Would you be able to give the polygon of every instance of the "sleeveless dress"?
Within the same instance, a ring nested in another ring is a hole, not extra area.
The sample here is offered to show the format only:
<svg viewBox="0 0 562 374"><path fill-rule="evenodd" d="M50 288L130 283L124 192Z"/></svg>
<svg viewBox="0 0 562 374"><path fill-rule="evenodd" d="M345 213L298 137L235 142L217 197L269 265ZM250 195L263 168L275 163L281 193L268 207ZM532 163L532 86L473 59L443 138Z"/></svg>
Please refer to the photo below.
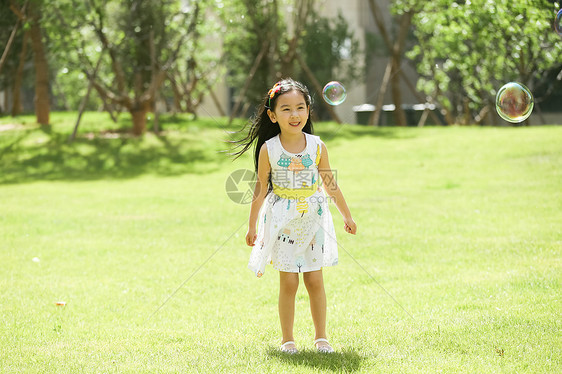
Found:
<svg viewBox="0 0 562 374"><path fill-rule="evenodd" d="M338 254L336 236L327 198L322 188L318 168L322 149L319 137L304 132L307 145L302 152L294 154L284 149L278 135L266 141L273 189L266 197L259 214L257 238L251 253L248 266L259 278L264 274L266 264L271 263L275 269L286 272L307 272L319 270L323 267L338 265Z"/></svg>

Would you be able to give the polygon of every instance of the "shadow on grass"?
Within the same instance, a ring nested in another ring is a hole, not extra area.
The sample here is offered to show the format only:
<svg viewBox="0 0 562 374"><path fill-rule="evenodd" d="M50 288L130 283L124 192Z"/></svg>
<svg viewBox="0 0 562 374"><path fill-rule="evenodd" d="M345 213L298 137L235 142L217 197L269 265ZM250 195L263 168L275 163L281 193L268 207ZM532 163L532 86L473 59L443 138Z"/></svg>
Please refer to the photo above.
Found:
<svg viewBox="0 0 562 374"><path fill-rule="evenodd" d="M72 181L133 178L145 174L153 174L165 176L171 176L189 173L202 174L218 170L219 164L229 161L229 158L218 152L226 146L216 139L208 139L197 133L184 133L164 134L157 136L150 134L137 138L121 132L90 133L79 135L72 144L68 142L68 134L40 128L42 129L14 132L0 141L0 184L8 184L23 183L44 180L53 181L57 180Z"/></svg>
<svg viewBox="0 0 562 374"><path fill-rule="evenodd" d="M130 118L121 118L115 129L109 128L100 116L101 128L96 128L93 123L86 124L72 143L67 142L73 127L68 118L73 113L61 113L54 126L37 126L4 131L0 135L0 184L13 184L40 181L74 181L133 178L145 174L168 176L187 174L204 174L218 170L221 165L233 161L224 152L230 148L225 139L226 130L238 130L243 127L241 120L229 126L224 125L224 121L211 118L188 121L182 117L163 117L162 127L164 131L156 135L150 132L142 137L134 137L129 134ZM399 131L393 128L378 128L356 125L341 125L328 122L315 124L315 133L324 140L335 144L340 140L349 140L364 137L395 139L405 139L418 136L410 131ZM95 121L97 117L93 117L90 121Z"/></svg>
<svg viewBox="0 0 562 374"><path fill-rule="evenodd" d="M266 352L267 356L270 358L276 359L290 365L296 366L309 366L323 371L354 372L359 370L362 363L366 358L355 351L353 348L328 354L320 353L315 350L308 349L304 350L300 350L298 354L288 354L280 351L279 348L271 346Z"/></svg>
<svg viewBox="0 0 562 374"><path fill-rule="evenodd" d="M1 162L5 154L6 155L11 153L15 151L13 150L18 147L21 142L26 138L29 133L29 131L24 131L26 132L19 132L18 135L13 137L13 139L10 139L9 144L0 146L0 160Z"/></svg>

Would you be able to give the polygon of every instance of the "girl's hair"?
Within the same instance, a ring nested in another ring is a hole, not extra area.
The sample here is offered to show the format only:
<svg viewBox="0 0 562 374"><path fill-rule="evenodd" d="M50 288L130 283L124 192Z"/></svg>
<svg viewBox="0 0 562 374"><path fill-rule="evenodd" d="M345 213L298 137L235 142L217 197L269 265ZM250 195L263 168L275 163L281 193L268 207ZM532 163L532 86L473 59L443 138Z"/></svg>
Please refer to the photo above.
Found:
<svg viewBox="0 0 562 374"><path fill-rule="evenodd" d="M257 139L254 150L254 162L256 174L258 170L259 154L260 150L265 141L274 137L281 132L278 123L272 122L267 113L268 108L273 112L276 107L278 97L292 90L301 92L305 100L307 106L311 108L312 99L306 86L301 83L290 78L286 78L276 83L269 91L260 105L257 113L239 133L245 133L246 127L250 126L248 132L242 139L228 142L235 144L235 148L243 148L236 152L231 153L235 160L248 150ZM309 114L308 119L302 131L313 135L313 125ZM271 190L271 180L269 180L269 190Z"/></svg>

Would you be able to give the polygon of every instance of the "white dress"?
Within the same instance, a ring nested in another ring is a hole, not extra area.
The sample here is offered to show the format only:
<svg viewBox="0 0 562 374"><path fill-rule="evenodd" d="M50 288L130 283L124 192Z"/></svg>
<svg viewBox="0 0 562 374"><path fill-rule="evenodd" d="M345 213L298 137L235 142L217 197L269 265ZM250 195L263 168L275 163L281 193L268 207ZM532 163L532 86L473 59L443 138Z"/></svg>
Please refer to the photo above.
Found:
<svg viewBox="0 0 562 374"><path fill-rule="evenodd" d="M304 132L306 140L306 148L301 152L296 154L287 151L283 148L278 135L266 141L268 156L271 167L271 177L274 189L266 197L259 214L257 238L251 253L248 266L259 278L264 274L266 264L271 263L275 269L286 272L307 272L319 270L323 267L338 265L338 254L336 237L327 197L322 189L318 169L322 149L319 137Z"/></svg>

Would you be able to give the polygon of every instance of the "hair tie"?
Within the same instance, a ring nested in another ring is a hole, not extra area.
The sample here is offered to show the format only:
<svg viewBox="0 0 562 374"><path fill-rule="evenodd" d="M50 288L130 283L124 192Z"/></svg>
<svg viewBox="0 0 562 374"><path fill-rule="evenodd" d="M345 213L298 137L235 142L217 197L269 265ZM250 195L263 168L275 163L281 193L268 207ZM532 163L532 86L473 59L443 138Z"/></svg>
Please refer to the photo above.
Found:
<svg viewBox="0 0 562 374"><path fill-rule="evenodd" d="M268 104L267 108L270 109L271 109L271 99L280 91L281 87L280 83L278 81L268 92L269 99L268 100Z"/></svg>

